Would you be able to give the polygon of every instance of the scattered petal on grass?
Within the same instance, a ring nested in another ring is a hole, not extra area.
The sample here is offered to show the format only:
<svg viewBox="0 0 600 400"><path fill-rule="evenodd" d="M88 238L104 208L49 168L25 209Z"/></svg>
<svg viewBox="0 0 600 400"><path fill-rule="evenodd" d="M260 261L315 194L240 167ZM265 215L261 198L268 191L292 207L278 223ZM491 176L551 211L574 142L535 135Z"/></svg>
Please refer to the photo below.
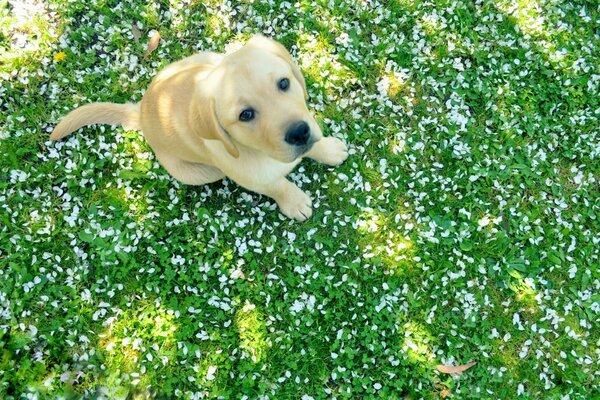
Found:
<svg viewBox="0 0 600 400"><path fill-rule="evenodd" d="M136 42L140 40L141 39L142 33L135 23L132 26L132 35L134 38L134 39ZM158 46L158 43L157 44Z"/></svg>
<svg viewBox="0 0 600 400"><path fill-rule="evenodd" d="M217 367L215 366L209 366L208 371L207 369L206 379L210 381L215 379L215 374L217 370Z"/></svg>
<svg viewBox="0 0 600 400"><path fill-rule="evenodd" d="M274 8L257 1L213 1L131 2L10 0L0 10L3 56L0 66L0 334L5 349L0 397L39 398L41 388L51 396L89 397L95 387L106 397L213 398L234 393L254 398L402 397L409 391L414 398L593 398L600 381L594 347L598 340L598 189L599 94L597 8L556 0L514 2L510 0L433 2L387 1L275 2ZM282 41L307 77L311 109L327 134L348 140L351 157L339 167L327 168L305 159L288 177L314 198L314 217L301 225L284 219L271 199L244 190L228 179L195 188L178 183L165 172L140 133L107 126L87 127L60 142L45 142L46 134L67 110L91 101L139 101L159 68L200 51L228 52L258 31ZM442 353L447 365L470 356L483 363L450 388L438 382L453 378L433 368L421 369Z"/></svg>

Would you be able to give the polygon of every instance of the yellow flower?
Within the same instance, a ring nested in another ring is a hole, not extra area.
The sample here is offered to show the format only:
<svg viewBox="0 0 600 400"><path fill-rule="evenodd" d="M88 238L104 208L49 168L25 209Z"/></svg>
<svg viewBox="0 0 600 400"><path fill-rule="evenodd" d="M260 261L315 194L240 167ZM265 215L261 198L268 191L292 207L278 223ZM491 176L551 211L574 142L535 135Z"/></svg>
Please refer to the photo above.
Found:
<svg viewBox="0 0 600 400"><path fill-rule="evenodd" d="M55 54L53 58L54 60L54 62L59 62L66 58L66 53L61 51L61 52Z"/></svg>

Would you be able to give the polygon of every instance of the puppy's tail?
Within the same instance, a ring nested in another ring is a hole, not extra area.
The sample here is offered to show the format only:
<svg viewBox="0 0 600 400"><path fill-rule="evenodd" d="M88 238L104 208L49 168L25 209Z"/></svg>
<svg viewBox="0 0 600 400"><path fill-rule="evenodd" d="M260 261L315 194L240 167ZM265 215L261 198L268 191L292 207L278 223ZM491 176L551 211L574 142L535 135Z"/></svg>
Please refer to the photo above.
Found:
<svg viewBox="0 0 600 400"><path fill-rule="evenodd" d="M140 130L140 103L135 104L131 103L122 104L103 102L98 102L85 105L74 110L65 116L55 128L50 137L51 140L60 140L81 127L93 124L100 124L123 125L126 130Z"/></svg>

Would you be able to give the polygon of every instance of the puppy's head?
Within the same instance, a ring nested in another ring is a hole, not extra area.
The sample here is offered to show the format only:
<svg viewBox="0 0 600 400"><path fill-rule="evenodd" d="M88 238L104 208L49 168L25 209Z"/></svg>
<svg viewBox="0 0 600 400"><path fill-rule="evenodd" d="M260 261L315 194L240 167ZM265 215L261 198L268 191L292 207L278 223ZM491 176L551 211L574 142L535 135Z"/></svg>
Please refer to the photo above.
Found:
<svg viewBox="0 0 600 400"><path fill-rule="evenodd" d="M282 45L262 36L255 36L243 47L225 58L212 74L212 105L214 114L226 147L230 154L236 156L238 144L261 151L282 162L291 162L306 153L322 136L321 129L309 111L306 104L307 94L304 78L288 52Z"/></svg>

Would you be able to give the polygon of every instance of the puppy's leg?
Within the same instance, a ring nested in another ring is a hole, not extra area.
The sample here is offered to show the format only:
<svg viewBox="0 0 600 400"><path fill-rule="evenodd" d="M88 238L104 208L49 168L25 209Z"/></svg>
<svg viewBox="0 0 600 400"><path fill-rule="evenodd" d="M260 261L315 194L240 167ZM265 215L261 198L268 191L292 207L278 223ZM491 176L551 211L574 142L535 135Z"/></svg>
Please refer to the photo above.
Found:
<svg viewBox="0 0 600 400"><path fill-rule="evenodd" d="M192 185L201 185L217 181L224 178L225 176L222 171L214 167L202 164L189 162L171 156L167 156L157 153L156 155L161 165L176 179L185 184Z"/></svg>
<svg viewBox="0 0 600 400"><path fill-rule="evenodd" d="M348 156L348 149L346 144L339 139L332 137L324 137L314 145L310 151L305 156L313 159L319 162L332 166L336 166L342 163Z"/></svg>
<svg viewBox="0 0 600 400"><path fill-rule="evenodd" d="M265 186L255 191L259 192L272 198L276 201L282 213L288 217L301 221L308 219L312 214L312 202L311 198L294 184L285 178L282 178L268 186Z"/></svg>

